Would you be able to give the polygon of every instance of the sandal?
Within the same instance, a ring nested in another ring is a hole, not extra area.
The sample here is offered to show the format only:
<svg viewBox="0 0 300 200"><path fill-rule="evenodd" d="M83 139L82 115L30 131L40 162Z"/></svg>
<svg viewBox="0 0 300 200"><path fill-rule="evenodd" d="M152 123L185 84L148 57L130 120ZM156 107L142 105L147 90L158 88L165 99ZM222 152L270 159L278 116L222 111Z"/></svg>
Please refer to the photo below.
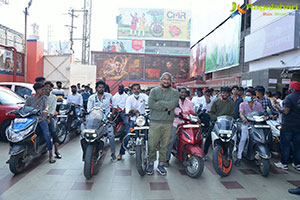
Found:
<svg viewBox="0 0 300 200"><path fill-rule="evenodd" d="M55 158L60 159L62 158L62 156L59 152L55 152Z"/></svg>
<svg viewBox="0 0 300 200"><path fill-rule="evenodd" d="M56 160L51 158L51 160L49 157L49 163L52 164L56 162Z"/></svg>

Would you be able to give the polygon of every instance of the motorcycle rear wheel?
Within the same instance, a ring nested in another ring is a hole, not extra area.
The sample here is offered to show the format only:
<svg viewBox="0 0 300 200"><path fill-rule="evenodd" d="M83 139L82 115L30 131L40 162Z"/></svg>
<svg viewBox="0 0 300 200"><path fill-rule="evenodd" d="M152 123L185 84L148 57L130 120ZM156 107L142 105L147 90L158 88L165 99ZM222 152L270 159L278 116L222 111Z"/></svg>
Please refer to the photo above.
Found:
<svg viewBox="0 0 300 200"><path fill-rule="evenodd" d="M186 166L185 169L187 175L192 178L198 178L203 173L204 167L204 162L202 158L198 156L194 155L191 155L191 157L186 159L190 161L192 166Z"/></svg>
<svg viewBox="0 0 300 200"><path fill-rule="evenodd" d="M95 147L92 145L88 145L85 152L84 163L84 175L86 179L90 179L92 177L94 170L94 159Z"/></svg>
<svg viewBox="0 0 300 200"><path fill-rule="evenodd" d="M9 164L10 171L15 174L18 174L24 171L25 167L25 163L22 162L23 158L22 160L22 154L17 154L19 155L13 155L10 157Z"/></svg>
<svg viewBox="0 0 300 200"><path fill-rule="evenodd" d="M215 169L215 170L221 177L225 177L229 175L231 173L232 169L232 159L228 160L225 158L223 148L219 145L217 145L214 150L213 153L213 165Z"/></svg>
<svg viewBox="0 0 300 200"><path fill-rule="evenodd" d="M270 160L268 159L261 159L263 160L259 161L259 166L260 172L262 176L267 177L269 175L270 167Z"/></svg>
<svg viewBox="0 0 300 200"><path fill-rule="evenodd" d="M136 148L136 167L138 172L140 176L144 176L145 174L145 172L147 164L146 158L147 160L145 153L145 148L144 150L143 145L137 145Z"/></svg>

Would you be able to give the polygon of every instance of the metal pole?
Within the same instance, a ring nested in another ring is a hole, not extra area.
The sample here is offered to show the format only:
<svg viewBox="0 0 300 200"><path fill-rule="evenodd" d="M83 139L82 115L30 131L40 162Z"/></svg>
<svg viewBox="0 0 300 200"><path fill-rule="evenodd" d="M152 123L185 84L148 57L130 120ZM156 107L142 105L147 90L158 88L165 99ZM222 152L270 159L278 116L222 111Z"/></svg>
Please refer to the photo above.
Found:
<svg viewBox="0 0 300 200"><path fill-rule="evenodd" d="M27 21L28 9L29 8L25 7L25 31L24 38L25 42L24 51L24 81L26 84L27 80Z"/></svg>

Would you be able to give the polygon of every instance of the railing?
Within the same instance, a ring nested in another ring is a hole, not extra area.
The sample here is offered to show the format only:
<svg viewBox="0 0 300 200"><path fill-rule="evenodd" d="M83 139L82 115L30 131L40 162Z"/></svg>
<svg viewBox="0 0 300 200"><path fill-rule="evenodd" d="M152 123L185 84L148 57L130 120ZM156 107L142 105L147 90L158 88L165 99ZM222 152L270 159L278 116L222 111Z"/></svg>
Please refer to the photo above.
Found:
<svg viewBox="0 0 300 200"><path fill-rule="evenodd" d="M121 78L117 80L112 84L112 85L110 89L111 91L111 92L115 90L123 81L123 79Z"/></svg>

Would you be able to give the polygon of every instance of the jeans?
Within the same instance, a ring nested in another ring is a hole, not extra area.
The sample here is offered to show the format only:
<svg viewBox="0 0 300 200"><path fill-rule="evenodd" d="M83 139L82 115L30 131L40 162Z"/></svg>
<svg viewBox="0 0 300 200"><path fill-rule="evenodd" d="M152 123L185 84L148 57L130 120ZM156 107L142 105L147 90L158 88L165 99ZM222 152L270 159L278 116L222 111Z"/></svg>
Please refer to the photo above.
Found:
<svg viewBox="0 0 300 200"><path fill-rule="evenodd" d="M158 144L160 143L159 154L159 162L161 163L165 163L166 159L167 149L168 151L168 145L169 145L172 132L172 127L173 127L172 123L168 124L162 123L153 122L153 120L150 125L149 134L149 160L150 162L154 162L157 158L156 152Z"/></svg>
<svg viewBox="0 0 300 200"><path fill-rule="evenodd" d="M121 117L123 122L124 122L125 127L124 132L124 136L123 136L124 138L127 134L129 130L129 122L128 115L124 112L120 112L120 117Z"/></svg>
<svg viewBox="0 0 300 200"><path fill-rule="evenodd" d="M111 153L115 153L115 134L114 136L113 126L110 124L109 123L106 127L106 129L109 140L110 145Z"/></svg>
<svg viewBox="0 0 300 200"><path fill-rule="evenodd" d="M241 136L238 149L237 158L237 159L241 159L242 157L242 155L246 141L249 135L248 128L248 124L242 124L241 129Z"/></svg>
<svg viewBox="0 0 300 200"><path fill-rule="evenodd" d="M129 133L129 129L132 128L133 128L133 121L131 120L129 120L129 125L127 126L126 133L123 139L124 140L121 144L120 153L122 155L124 155L126 150L125 150L124 146L127 146L128 142L130 138L131 137L127 137L125 136ZM124 139L125 137L125 141Z"/></svg>
<svg viewBox="0 0 300 200"><path fill-rule="evenodd" d="M214 126L214 123L211 123L213 124L209 126L207 133L206 139L204 145L204 154L207 155L209 148L212 142L211 137L211 133Z"/></svg>
<svg viewBox="0 0 300 200"><path fill-rule="evenodd" d="M171 153L173 146L176 141L176 139L178 136L178 134L176 134L177 129L178 128L173 126L172 131L172 133L170 141L168 148L166 157L166 161L169 161L171 157Z"/></svg>
<svg viewBox="0 0 300 200"><path fill-rule="evenodd" d="M48 124L50 133L53 140L53 143L58 143L59 142L58 139L54 125L54 123L55 123L53 118L50 118L50 123Z"/></svg>
<svg viewBox="0 0 300 200"><path fill-rule="evenodd" d="M280 132L280 139L281 157L281 163L284 164L288 164L290 151L290 144L292 141L293 146L293 150L294 162L295 165L299 165L300 163L300 133L299 129L285 128L283 127Z"/></svg>
<svg viewBox="0 0 300 200"><path fill-rule="evenodd" d="M51 140L49 130L48 123L47 121L43 119L43 120L38 123L40 124L38 124L40 128L42 133L47 145L47 149L50 150L52 150L52 145L53 147Z"/></svg>

